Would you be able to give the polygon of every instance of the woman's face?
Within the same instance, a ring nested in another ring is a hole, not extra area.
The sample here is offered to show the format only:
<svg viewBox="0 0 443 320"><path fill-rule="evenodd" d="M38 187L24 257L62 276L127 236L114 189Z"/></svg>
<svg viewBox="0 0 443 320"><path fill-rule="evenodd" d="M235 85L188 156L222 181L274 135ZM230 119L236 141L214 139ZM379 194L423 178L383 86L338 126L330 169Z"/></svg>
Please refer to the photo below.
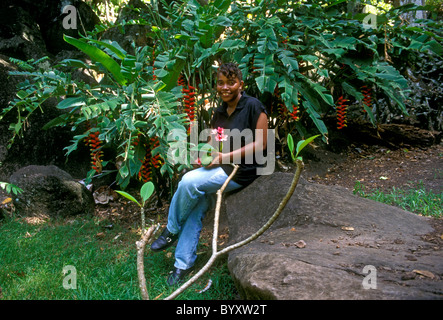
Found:
<svg viewBox="0 0 443 320"><path fill-rule="evenodd" d="M241 81L236 77L228 78L220 72L217 78L217 91L222 100L230 105L236 103L240 99L243 86L243 81Z"/></svg>

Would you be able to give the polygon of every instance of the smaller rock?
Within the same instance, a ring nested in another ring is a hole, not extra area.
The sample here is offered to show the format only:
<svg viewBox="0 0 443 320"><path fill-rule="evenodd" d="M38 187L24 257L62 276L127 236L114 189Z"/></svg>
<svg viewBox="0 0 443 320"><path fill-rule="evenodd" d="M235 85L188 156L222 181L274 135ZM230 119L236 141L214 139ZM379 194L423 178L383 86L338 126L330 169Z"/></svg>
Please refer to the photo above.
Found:
<svg viewBox="0 0 443 320"><path fill-rule="evenodd" d="M10 182L22 188L23 192L14 198L14 204L19 214L23 216L33 216L54 217L59 216L63 217L72 216L80 214L93 214L95 205L93 197L90 191L87 190L85 186L74 180L68 173L53 165L45 166L40 166L32 165L20 169L10 176Z"/></svg>

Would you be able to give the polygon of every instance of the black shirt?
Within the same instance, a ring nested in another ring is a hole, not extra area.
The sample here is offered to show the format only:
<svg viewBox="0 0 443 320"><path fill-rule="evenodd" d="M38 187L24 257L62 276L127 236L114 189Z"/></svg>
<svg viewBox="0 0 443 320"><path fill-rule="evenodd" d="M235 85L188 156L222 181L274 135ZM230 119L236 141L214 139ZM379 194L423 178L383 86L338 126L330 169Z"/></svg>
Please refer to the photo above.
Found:
<svg viewBox="0 0 443 320"><path fill-rule="evenodd" d="M242 92L242 95L233 113L228 116L227 109L228 105L224 102L216 109L213 117L211 123L212 128L222 127L228 135L228 141L223 141L223 153L238 149L255 140L255 131L257 122L261 113L267 114L266 110L262 103L257 99ZM234 159L234 163L239 164L239 168L232 180L244 186L249 185L258 177L256 168L262 166L256 162L255 156L247 157L239 162ZM229 164L221 164L221 166L229 176L233 170L233 166Z"/></svg>

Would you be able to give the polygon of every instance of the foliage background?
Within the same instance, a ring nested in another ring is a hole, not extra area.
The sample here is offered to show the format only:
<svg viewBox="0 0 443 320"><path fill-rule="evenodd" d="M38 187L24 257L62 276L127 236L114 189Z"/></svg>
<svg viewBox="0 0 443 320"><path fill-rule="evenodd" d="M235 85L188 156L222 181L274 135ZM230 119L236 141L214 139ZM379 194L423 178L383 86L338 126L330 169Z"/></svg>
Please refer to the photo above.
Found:
<svg viewBox="0 0 443 320"><path fill-rule="evenodd" d="M277 155L285 157L286 136L289 132L301 140L318 132L327 144L331 130L346 130L346 122L355 119L369 121L374 125L407 117L430 129L442 130L441 101L442 29L438 11L431 5L422 7L412 4L397 6L379 1L364 3L357 1L241 1L219 0L202 3L195 1L147 1L89 1L102 17L102 23L84 35L79 29L79 39L65 36L65 40L86 54L91 61L67 59L49 68L42 68L42 61L15 61L23 71L12 72L27 79L20 85L17 97L3 113L16 112L18 121L10 126L14 138L21 135L28 117L42 106L45 100L56 97L59 102L57 107L65 113L45 126L68 126L78 133L66 150L68 155L84 143L91 149L91 168L88 179L98 174L115 173L118 185L125 189L132 179L153 180L157 189L167 191L173 187L179 172L191 164L187 151L196 146L188 144L185 149L176 147L183 141L188 141L189 123L196 120L200 131L208 126L212 111L218 104L214 88L215 70L222 61L236 61L241 67L248 93L257 97L268 107L270 128L276 129ZM72 78L70 72L80 67L96 75L97 83L86 83ZM429 18L409 22L402 16L425 9ZM187 158L187 163L175 164L170 155ZM129 45L117 42L119 34L132 39Z"/></svg>

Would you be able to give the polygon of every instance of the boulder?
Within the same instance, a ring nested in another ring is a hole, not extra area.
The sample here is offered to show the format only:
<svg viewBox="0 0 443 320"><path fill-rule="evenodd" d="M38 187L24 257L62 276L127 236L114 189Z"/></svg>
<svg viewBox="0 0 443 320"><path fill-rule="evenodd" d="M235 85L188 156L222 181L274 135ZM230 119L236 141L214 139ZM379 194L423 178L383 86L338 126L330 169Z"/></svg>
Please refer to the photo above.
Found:
<svg viewBox="0 0 443 320"><path fill-rule="evenodd" d="M92 214L94 210L94 201L91 192L87 190L85 186L74 179L66 172L53 165L43 166L31 165L20 169L10 176L10 183L14 184L23 189L23 192L16 197L14 204L19 214L25 216L54 217L66 217L81 214Z"/></svg>
<svg viewBox="0 0 443 320"><path fill-rule="evenodd" d="M94 26L100 23L100 20L87 3L80 0L43 0L39 1L27 0L3 0L0 4L0 53L9 56L23 60L27 60L33 58L35 60L47 55L55 55L63 50L73 50L72 46L63 40L63 34L78 38L80 34L93 30ZM74 16L77 21L76 26L64 26L64 20L69 18L70 11L64 11L65 6L71 5L75 10Z"/></svg>
<svg viewBox="0 0 443 320"><path fill-rule="evenodd" d="M301 179L294 193L280 216L267 232L254 241L229 253L228 267L243 299L277 299L281 300L304 299L442 299L443 287L441 280L443 274L441 229L437 232L433 225L441 220L419 216L397 208L356 196L342 187L313 184ZM260 228L274 212L286 193L294 175L289 173L276 172L268 176L262 176L249 186L241 191L226 197L224 205L228 220L230 244L244 239Z"/></svg>

